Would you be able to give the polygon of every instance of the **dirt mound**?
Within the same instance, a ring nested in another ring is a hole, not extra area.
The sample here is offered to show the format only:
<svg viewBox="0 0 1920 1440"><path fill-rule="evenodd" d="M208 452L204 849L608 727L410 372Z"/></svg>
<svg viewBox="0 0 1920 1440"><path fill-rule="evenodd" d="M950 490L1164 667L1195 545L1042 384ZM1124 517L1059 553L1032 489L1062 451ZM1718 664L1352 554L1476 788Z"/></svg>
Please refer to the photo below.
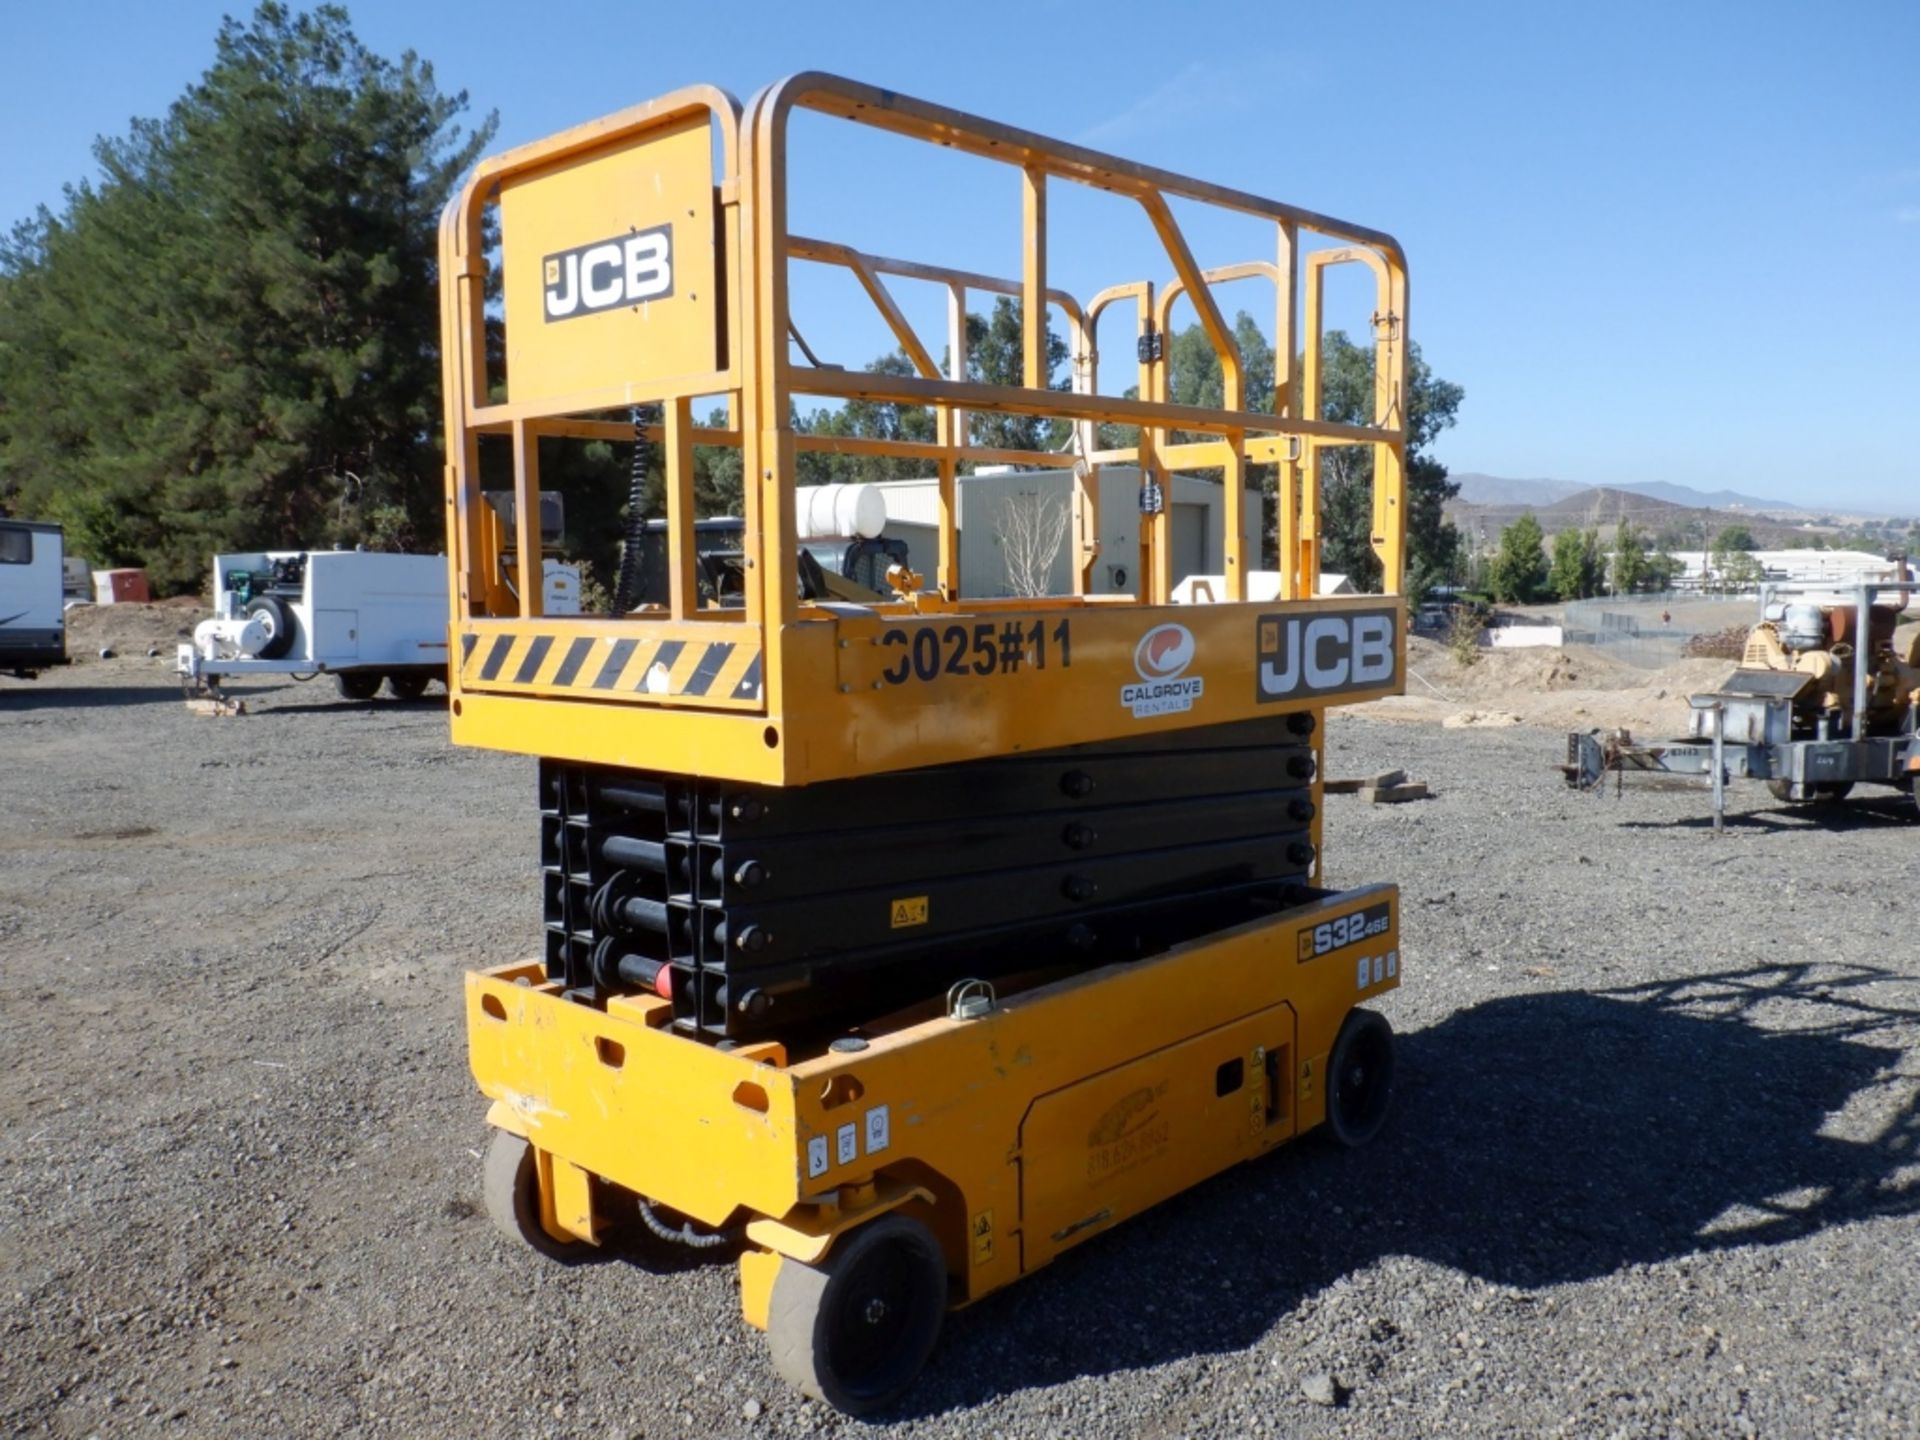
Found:
<svg viewBox="0 0 1920 1440"><path fill-rule="evenodd" d="M182 597L154 603L76 606L65 613L69 654L75 664L99 661L99 650L109 648L119 657L145 657L148 650L157 647L170 660L177 643L190 637L194 626L211 613L197 597Z"/></svg>
<svg viewBox="0 0 1920 1440"><path fill-rule="evenodd" d="M1687 641L1685 651L1688 656L1739 660L1744 653L1745 644L1752 627L1745 625L1734 625L1719 631L1696 634Z"/></svg>
<svg viewBox="0 0 1920 1440"><path fill-rule="evenodd" d="M1358 709L1385 718L1464 726L1522 724L1555 729L1625 728L1651 738L1685 735L1691 694L1715 689L1726 680L1733 662L1714 658L1688 658L1658 670L1643 670L1622 664L1586 647L1477 651L1475 663L1462 667L1444 646L1419 638L1409 640L1407 694Z"/></svg>

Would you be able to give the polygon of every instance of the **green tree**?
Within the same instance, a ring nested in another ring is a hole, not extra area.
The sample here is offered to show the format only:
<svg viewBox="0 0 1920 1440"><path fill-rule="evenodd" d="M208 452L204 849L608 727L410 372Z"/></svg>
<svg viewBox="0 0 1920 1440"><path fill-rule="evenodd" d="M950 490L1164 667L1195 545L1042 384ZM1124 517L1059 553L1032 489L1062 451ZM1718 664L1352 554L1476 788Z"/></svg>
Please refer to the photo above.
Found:
<svg viewBox="0 0 1920 1440"><path fill-rule="evenodd" d="M1407 593L1417 597L1455 573L1463 559L1460 536L1444 514L1444 503L1459 492L1442 465L1425 452L1441 431L1454 425L1465 393L1460 385L1435 377L1415 343L1409 352L1409 446L1406 505L1408 556ZM1348 576L1359 589L1379 589L1380 563L1372 548L1372 447L1358 446L1323 451L1321 486L1322 567ZM1354 344L1342 331L1328 331L1323 342L1321 415L1341 423L1373 423L1373 347ZM1213 407L1224 406L1224 379L1219 359L1198 321L1171 336L1168 345L1168 395L1174 403ZM1248 410L1271 414L1277 357L1254 317L1242 310L1234 317L1233 334L1241 354ZM1269 559L1275 554L1277 467L1250 466L1249 477L1267 496L1265 549ZM1134 427L1102 426L1101 445L1112 449L1137 444ZM1176 431L1178 440L1210 438Z"/></svg>
<svg viewBox="0 0 1920 1440"><path fill-rule="evenodd" d="M1616 532L1611 578L1614 594L1628 594L1639 590L1650 579L1648 556L1644 541L1630 521L1622 521Z"/></svg>
<svg viewBox="0 0 1920 1440"><path fill-rule="evenodd" d="M1648 589L1657 592L1671 590L1676 579L1685 569L1681 562L1662 546L1646 557L1645 565L1645 582Z"/></svg>
<svg viewBox="0 0 1920 1440"><path fill-rule="evenodd" d="M1460 556L1460 535L1444 514L1444 503L1459 492L1444 466L1426 452L1441 432L1455 424L1465 389L1434 375L1415 342L1408 353L1408 458L1406 470L1407 593L1416 599L1454 573ZM1372 449L1363 445L1322 451L1323 553L1325 568L1351 576L1357 588L1376 590L1381 582L1380 565L1372 547ZM1342 423L1372 423L1374 416L1374 348L1352 343L1342 331L1328 331L1323 339L1321 416Z"/></svg>
<svg viewBox="0 0 1920 1440"><path fill-rule="evenodd" d="M1750 529L1745 525L1729 524L1718 532L1710 548L1719 553L1750 552L1759 548Z"/></svg>
<svg viewBox="0 0 1920 1440"><path fill-rule="evenodd" d="M1498 550L1489 565L1488 586L1496 601L1513 603L1532 603L1541 598L1548 586L1549 567L1544 548L1544 534L1537 520L1529 510L1501 531Z"/></svg>
<svg viewBox="0 0 1920 1440"><path fill-rule="evenodd" d="M69 188L61 215L43 209L0 247L0 481L21 506L69 524L72 548L104 562L145 563L163 591L201 584L215 550L361 539L368 533L437 543L441 530L436 219L453 186L494 132L491 114L469 132L457 127L467 96L440 92L431 67L411 52L392 62L363 47L336 6L300 14L267 2L247 21L222 24L211 67L160 119L136 120L127 136L97 142L98 180Z"/></svg>
<svg viewBox="0 0 1920 1440"><path fill-rule="evenodd" d="M938 438L934 415L930 407L852 399L839 406L794 414L793 425L798 433L852 438L900 440L931 444ZM968 376L977 383L1001 385L1023 384L1022 304L1005 296L997 298L991 315L968 314ZM795 466L799 484L866 482L925 476L933 470L931 461L868 455L845 455L801 451ZM1067 436L1067 426L1057 419L976 411L969 414L971 442L984 447L1036 450L1060 448ZM1047 343L1050 387L1063 390L1069 386L1067 345L1050 326ZM910 377L917 372L903 351L896 350L867 364L868 373Z"/></svg>
<svg viewBox="0 0 1920 1440"><path fill-rule="evenodd" d="M1597 594L1604 580L1604 558L1600 550L1597 528L1584 531L1565 530L1554 536L1549 587L1562 600L1582 599Z"/></svg>

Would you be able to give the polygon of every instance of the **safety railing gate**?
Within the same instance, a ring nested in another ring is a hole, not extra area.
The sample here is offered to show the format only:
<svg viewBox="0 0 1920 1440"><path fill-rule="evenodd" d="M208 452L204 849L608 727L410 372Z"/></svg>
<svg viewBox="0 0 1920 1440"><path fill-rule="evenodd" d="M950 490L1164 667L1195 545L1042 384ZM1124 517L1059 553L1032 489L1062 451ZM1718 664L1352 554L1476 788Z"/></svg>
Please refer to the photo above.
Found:
<svg viewBox="0 0 1920 1440"><path fill-rule="evenodd" d="M448 208L441 228L455 739L563 759L789 784L1239 719L1398 692L1402 674L1407 277L1399 246L1387 235L835 77L805 73L767 88L746 108L713 87L693 87L485 162ZM1006 279L885 256L789 231L789 130L795 111L815 111L1011 167L1021 191L1022 272ZM604 617L542 615L539 439L633 440L636 406L660 408L643 433L664 455L667 601ZM898 599L852 607L801 598L795 511L795 455L808 449L917 458L938 478L938 557L930 576L900 575ZM999 600L960 596L957 486L962 465L1005 462L1072 472L1073 595ZM1134 596L1092 595L1100 466L1126 463L1161 492L1173 471L1216 471L1224 488L1225 603L1172 606L1168 506L1143 502ZM1098 188L1138 204L1164 248L1171 277L1112 285L1083 304L1048 281L1048 195L1062 182ZM916 372L906 376L808 366L790 355L789 271L796 262L844 267L872 300ZM1356 444L1373 449L1373 536L1387 595L1319 598L1319 456ZM1323 294L1329 270L1361 265L1375 282L1373 423L1338 424L1319 415ZM739 603L718 604L696 585L694 446L737 446L746 476ZM797 433L789 420L796 396L930 406L937 424L932 443ZM1273 283L1276 370L1270 408L1259 408L1214 290L1249 278ZM1021 385L968 380L966 310L973 294L1018 296L1023 323ZM1205 205L1272 224L1272 256L1210 270L1197 266L1172 203ZM1190 302L1221 366L1225 399L1218 408L1170 402L1165 336L1173 304ZM1246 477L1260 463L1277 469L1279 598L1247 602ZM1057 417L1075 427L1070 451L1012 451L970 444L968 412ZM1136 318L1136 397L1101 394L1094 330L1107 308L1131 304ZM944 285L950 298L945 372L889 291L889 276ZM481 498L479 449L483 436L512 447L512 524ZM1048 316L1061 316L1074 360L1071 391L1048 389ZM729 428L697 427L692 405L705 396L725 400ZM1138 427L1137 445L1102 449L1100 425Z"/></svg>

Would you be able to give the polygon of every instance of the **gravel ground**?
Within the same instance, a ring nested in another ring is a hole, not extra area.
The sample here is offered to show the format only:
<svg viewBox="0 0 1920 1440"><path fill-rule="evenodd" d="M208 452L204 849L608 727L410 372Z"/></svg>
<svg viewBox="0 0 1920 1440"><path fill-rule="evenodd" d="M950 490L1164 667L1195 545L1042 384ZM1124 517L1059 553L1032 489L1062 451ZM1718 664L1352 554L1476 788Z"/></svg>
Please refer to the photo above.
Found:
<svg viewBox="0 0 1920 1440"><path fill-rule="evenodd" d="M1339 714L1331 731L1335 774L1404 766L1439 798L1397 808L1329 800L1330 879L1402 885L1407 985L1384 1005L1402 1035L1402 1096L1385 1138L1353 1155L1303 1143L1199 1187L952 1320L910 1407L883 1427L853 1424L783 1389L739 1313L731 1266L652 1267L628 1257L563 1269L498 1239L478 1210L483 1107L464 1070L460 972L533 953L538 923L531 760L451 750L437 706L343 705L321 686L254 687L254 714L230 721L188 716L158 662L140 658L0 687L0 1402L0 1431L22 1434L534 1436L843 1435L1895 1436L1920 1434L1920 939L1913 902L1920 824L1892 799L1856 805L1824 828L1742 787L1727 835L1713 837L1699 791L1641 788L1620 801L1566 793L1553 770L1561 739L1537 728L1460 732Z"/></svg>

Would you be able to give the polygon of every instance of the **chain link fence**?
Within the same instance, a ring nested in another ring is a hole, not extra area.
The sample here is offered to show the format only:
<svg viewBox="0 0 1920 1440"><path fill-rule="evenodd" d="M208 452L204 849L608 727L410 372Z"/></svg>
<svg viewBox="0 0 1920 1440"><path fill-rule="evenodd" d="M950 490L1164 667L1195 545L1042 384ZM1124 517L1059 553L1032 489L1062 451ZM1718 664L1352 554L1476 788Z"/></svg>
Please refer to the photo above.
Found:
<svg viewBox="0 0 1920 1440"><path fill-rule="evenodd" d="M1633 667L1652 670L1668 666L1687 656L1689 642L1699 635L1714 634L1754 620L1757 611L1753 599L1704 599L1670 592L1663 594L1605 597L1565 604L1565 644L1596 647L1608 658Z"/></svg>

